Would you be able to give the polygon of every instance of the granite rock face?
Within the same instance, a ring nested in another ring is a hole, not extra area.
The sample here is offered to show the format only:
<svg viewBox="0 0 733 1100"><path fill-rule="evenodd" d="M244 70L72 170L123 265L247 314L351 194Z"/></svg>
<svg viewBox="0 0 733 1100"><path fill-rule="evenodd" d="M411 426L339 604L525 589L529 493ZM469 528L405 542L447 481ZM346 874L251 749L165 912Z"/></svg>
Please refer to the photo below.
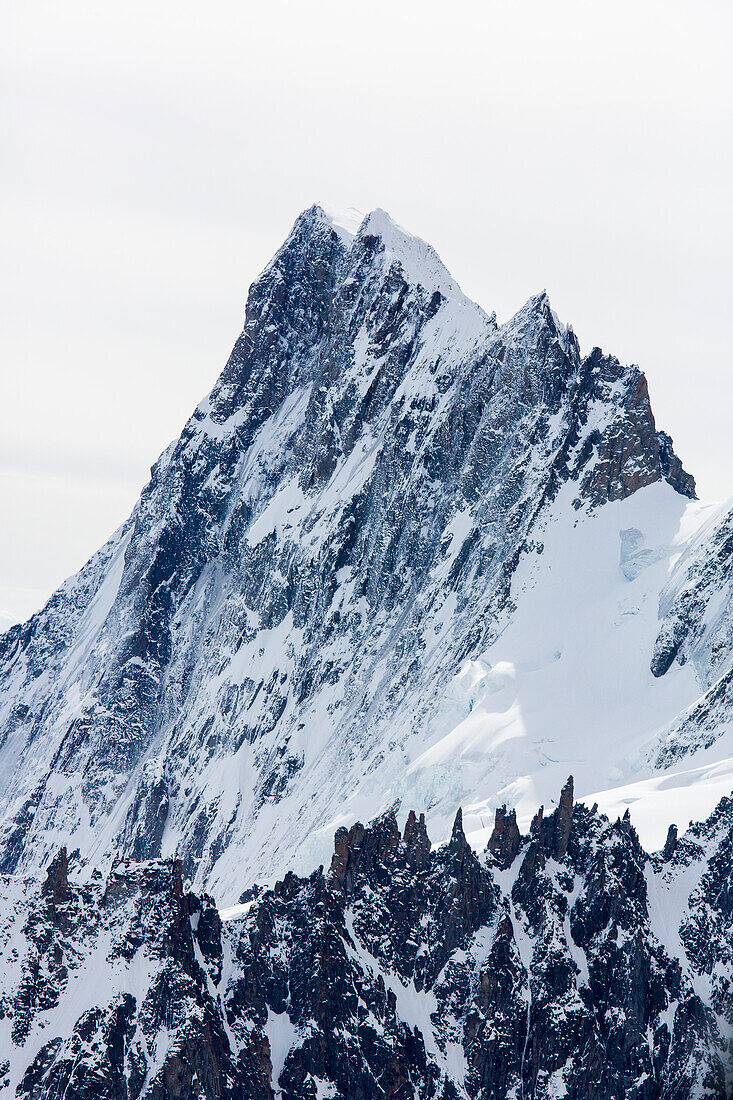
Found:
<svg viewBox="0 0 733 1100"><path fill-rule="evenodd" d="M548 510L562 490L578 514L592 514L661 483L690 498L695 487L654 422L643 373L595 350L583 358L572 330L559 323L542 292L502 326L466 298L431 249L375 210L351 236L315 206L300 216L285 244L249 292L244 329L217 384L155 466L131 517L89 563L57 592L43 611L0 637L0 869L40 873L60 846L94 862L118 853L141 860L175 852L194 881L223 895L238 872L250 881L316 862L345 805L382 811L383 790L396 790L440 712L445 692L462 664L496 637L500 621L513 607L512 581L524 553L541 553ZM462 793L449 779L412 802L389 795L426 812L448 814ZM670 650L663 644L654 667L660 671Z"/></svg>
<svg viewBox="0 0 733 1100"><path fill-rule="evenodd" d="M498 1100L571 1097L599 1100L726 1097L732 1065L733 803L725 798L709 820L690 829L664 857L645 854L628 817L614 822L573 801L570 783L552 813L539 814L513 855L474 851L465 838L459 810L449 843L433 850L420 820L411 815L402 834L393 814L336 833L332 866L301 878L289 872L276 886L223 914L182 884L180 861L117 862L108 873L77 882L60 855L43 886L5 875L0 906L0 946L3 980L0 1008L0 1096L200 1100L411 1097Z"/></svg>

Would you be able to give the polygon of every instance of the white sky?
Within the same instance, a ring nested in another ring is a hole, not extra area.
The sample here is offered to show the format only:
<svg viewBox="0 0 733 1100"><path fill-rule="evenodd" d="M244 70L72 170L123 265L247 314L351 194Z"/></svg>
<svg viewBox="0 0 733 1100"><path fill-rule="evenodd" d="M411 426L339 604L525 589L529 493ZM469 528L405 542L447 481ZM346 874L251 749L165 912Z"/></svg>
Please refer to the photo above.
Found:
<svg viewBox="0 0 733 1100"><path fill-rule="evenodd" d="M733 159L733 5L713 0L597 3L592 0L362 3L162 3L11 0L4 5L0 59L0 225L3 261L0 267L0 608L7 621L26 616L98 547L130 510L152 463L217 377L241 326L247 287L282 241L299 211L317 200L368 210L378 205L435 246L466 292L504 319L543 286L562 319L572 322L586 351L595 343L646 370L659 426L668 430L704 497L733 494L730 323L732 232L730 200Z"/></svg>

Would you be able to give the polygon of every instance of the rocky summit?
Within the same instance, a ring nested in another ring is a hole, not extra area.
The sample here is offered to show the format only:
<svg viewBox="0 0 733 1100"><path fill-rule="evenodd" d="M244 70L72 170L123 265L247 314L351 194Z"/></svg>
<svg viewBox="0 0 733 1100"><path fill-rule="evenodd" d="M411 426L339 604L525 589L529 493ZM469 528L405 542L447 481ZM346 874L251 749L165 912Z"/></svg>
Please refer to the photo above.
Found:
<svg viewBox="0 0 733 1100"><path fill-rule="evenodd" d="M467 299L431 247L374 210L356 225L316 206L306 210L248 295L244 326L218 382L157 462L130 518L31 620L0 635L1 1085L28 1098L371 1097L723 1098L730 1079L729 857L733 782L733 513L700 501L668 435L656 427L644 373L595 348L586 354L540 292L503 324Z"/></svg>

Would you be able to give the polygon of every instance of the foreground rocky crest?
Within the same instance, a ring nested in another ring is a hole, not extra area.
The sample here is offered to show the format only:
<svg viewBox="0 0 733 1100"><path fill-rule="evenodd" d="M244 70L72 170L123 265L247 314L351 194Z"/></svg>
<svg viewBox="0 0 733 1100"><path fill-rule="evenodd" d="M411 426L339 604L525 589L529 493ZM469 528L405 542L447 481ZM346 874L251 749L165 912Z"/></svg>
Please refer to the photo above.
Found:
<svg viewBox="0 0 733 1100"><path fill-rule="evenodd" d="M501 807L486 851L477 855L466 841L459 810L448 845L434 850L420 816L410 813L401 832L393 814L336 834L331 868L300 878L292 874L224 914L182 886L180 862L116 863L107 876L75 884L63 851L50 866L44 885L30 887L12 876L4 878L0 940L5 980L0 1018L0 1086L25 1097L118 1098L287 1098L466 1097L499 1100L520 1097L663 1098L726 1097L733 1029L731 868L733 801L725 799L710 818L678 840L672 829L664 856L647 857L628 818L614 822L574 801L570 780L552 813L537 812L529 836L519 836L513 816Z"/></svg>

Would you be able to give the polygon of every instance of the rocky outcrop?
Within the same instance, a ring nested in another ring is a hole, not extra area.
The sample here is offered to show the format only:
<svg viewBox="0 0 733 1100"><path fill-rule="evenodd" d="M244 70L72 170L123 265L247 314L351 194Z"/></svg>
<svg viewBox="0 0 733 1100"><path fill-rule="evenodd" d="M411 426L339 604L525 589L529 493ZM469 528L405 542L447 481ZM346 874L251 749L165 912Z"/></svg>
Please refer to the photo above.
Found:
<svg viewBox="0 0 733 1100"><path fill-rule="evenodd" d="M670 824L668 830L664 846L662 852L662 858L666 861L671 860L677 850L678 842L678 832L676 824Z"/></svg>
<svg viewBox="0 0 733 1100"><path fill-rule="evenodd" d="M41 889L42 895L48 898L52 907L62 904L71 896L68 881L68 861L66 848L62 847L47 869L46 878Z"/></svg>
<svg viewBox="0 0 733 1100"><path fill-rule="evenodd" d="M636 366L623 368L614 357L604 355L600 348L594 348L586 360L580 389L586 409L598 404L605 405L607 412L599 423L595 423L580 447L581 460L595 448L596 460L581 478L582 491L596 504L623 498L663 478L682 494L691 498L695 497L695 479L685 472L673 450L670 436L657 431L650 403L646 378ZM621 388L621 400L615 405L608 402L608 390Z"/></svg>
<svg viewBox="0 0 733 1100"><path fill-rule="evenodd" d="M557 809L553 812L552 829L552 840L551 853L557 859L562 860L567 852L571 834L574 799L574 786L573 779L571 775L563 787Z"/></svg>
<svg viewBox="0 0 733 1100"><path fill-rule="evenodd" d="M521 844L521 838L514 810L508 811L505 804L496 809L494 827L488 843L488 849L502 868L509 867L518 854Z"/></svg>
<svg viewBox="0 0 733 1100"><path fill-rule="evenodd" d="M658 431L657 436L659 451L660 468L662 475L679 493L692 499L696 499L696 487L694 477L683 469L681 461L674 451L672 438L664 431Z"/></svg>
<svg viewBox="0 0 733 1100"><path fill-rule="evenodd" d="M429 860L431 845L427 832L424 812L417 815L412 809L408 814L403 833L403 840L409 861L418 866L425 866Z"/></svg>

